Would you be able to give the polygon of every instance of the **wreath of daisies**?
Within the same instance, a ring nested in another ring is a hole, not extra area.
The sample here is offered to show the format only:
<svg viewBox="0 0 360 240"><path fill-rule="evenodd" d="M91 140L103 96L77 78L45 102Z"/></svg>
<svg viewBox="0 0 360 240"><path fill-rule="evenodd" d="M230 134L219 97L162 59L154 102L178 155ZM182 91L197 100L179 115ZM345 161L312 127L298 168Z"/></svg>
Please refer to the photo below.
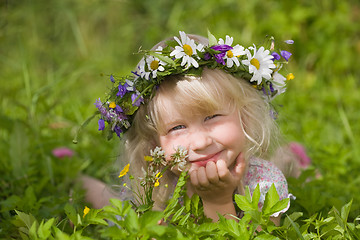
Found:
<svg viewBox="0 0 360 240"><path fill-rule="evenodd" d="M143 57L139 63L137 69L130 75L125 77L115 78L112 74L110 77L113 86L107 96L107 100L103 103L99 98L95 103L98 110L96 114L101 115L98 121L99 131L103 131L107 129L109 140L115 132L119 138L130 128L134 116L140 105L153 96L157 87L167 76L180 74L185 75L200 75L204 67L212 69L216 68L220 68L228 73L247 81L260 91L264 92L264 97L269 101L286 90L286 82L294 78L294 74L290 73L285 77L279 73L284 63L287 63L292 54L286 50L278 51L274 51L274 38L269 38L270 47L267 49L263 46L258 47L254 45L247 48L233 43L233 37L226 36L224 41L221 37L217 40L209 31L208 36L209 45L205 46L188 37L183 31L179 31L180 38L175 36L173 40L166 41L166 48L158 47L155 51L145 50L139 50ZM284 42L288 44L293 44L293 40L288 40Z"/></svg>

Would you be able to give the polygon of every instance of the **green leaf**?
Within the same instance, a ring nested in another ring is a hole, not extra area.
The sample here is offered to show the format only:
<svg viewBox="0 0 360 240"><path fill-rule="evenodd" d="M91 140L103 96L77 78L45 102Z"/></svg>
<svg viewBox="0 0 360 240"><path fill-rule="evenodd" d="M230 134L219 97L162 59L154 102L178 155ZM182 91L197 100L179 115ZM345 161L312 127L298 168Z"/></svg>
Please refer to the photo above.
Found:
<svg viewBox="0 0 360 240"><path fill-rule="evenodd" d="M279 238L268 233L263 233L265 234L257 235L255 238L255 240L278 240Z"/></svg>
<svg viewBox="0 0 360 240"><path fill-rule="evenodd" d="M195 194L193 194L191 198L192 213L196 216L200 215L199 214L199 207L200 199L199 195Z"/></svg>
<svg viewBox="0 0 360 240"><path fill-rule="evenodd" d="M48 239L51 234L51 228L53 225L55 219L53 218L51 218L45 223L42 221L37 231L39 237L43 239Z"/></svg>
<svg viewBox="0 0 360 240"><path fill-rule="evenodd" d="M188 213L184 216L182 218L179 222L179 225L182 226L186 223L189 218L191 214L190 212Z"/></svg>
<svg viewBox="0 0 360 240"><path fill-rule="evenodd" d="M174 61L174 59L173 61L170 57L166 56L163 55L156 52L150 52L149 54L168 64L172 66L172 67L176 67L176 65Z"/></svg>
<svg viewBox="0 0 360 240"><path fill-rule="evenodd" d="M64 208L65 212L65 213L71 222L76 226L79 224L78 219L78 215L75 209L71 204L67 203L66 204Z"/></svg>
<svg viewBox="0 0 360 240"><path fill-rule="evenodd" d="M148 227L148 232L154 234L158 236L160 236L164 235L169 227L165 226L158 225L155 225L151 226L149 229Z"/></svg>
<svg viewBox="0 0 360 240"><path fill-rule="evenodd" d="M267 215L271 212L271 208L279 201L279 196L276 190L274 183L273 183L270 188L266 194L264 204L262 210L262 212L266 215Z"/></svg>
<svg viewBox="0 0 360 240"><path fill-rule="evenodd" d="M17 219L21 220L25 225L28 228L26 229L30 229L34 222L36 222L36 221L35 217L30 214L27 214L20 211L15 210L15 211L17 215Z"/></svg>
<svg viewBox="0 0 360 240"><path fill-rule="evenodd" d="M254 209L258 209L258 205L260 198L260 188L258 183L255 189L254 189L251 202L252 202L252 205Z"/></svg>
<svg viewBox="0 0 360 240"><path fill-rule="evenodd" d="M344 223L346 223L348 219L348 217L352 204L353 199L352 201L351 199L351 201L342 207L341 212L341 218L343 219Z"/></svg>
<svg viewBox="0 0 360 240"><path fill-rule="evenodd" d="M288 217L284 219L284 224L283 224L287 229L291 224L288 218L289 218L294 222L299 218L303 216L303 213L301 212L296 212L292 213L293 214L286 216Z"/></svg>
<svg viewBox="0 0 360 240"><path fill-rule="evenodd" d="M208 34L209 46L213 46L218 44L217 40L213 34L211 34L211 33L208 29Z"/></svg>
<svg viewBox="0 0 360 240"><path fill-rule="evenodd" d="M257 210L257 206L256 209L254 207L251 202L248 201L248 198L239 194L235 194L234 199L235 197L235 201L237 205L240 209L244 211Z"/></svg>
<svg viewBox="0 0 360 240"><path fill-rule="evenodd" d="M185 206L182 207L178 210L176 212L173 216L172 218L172 222L176 222L180 217L183 212L184 212L185 208Z"/></svg>
<svg viewBox="0 0 360 240"><path fill-rule="evenodd" d="M139 219L137 215L133 209L129 209L126 216L125 217L125 225L126 229L130 232L134 232L134 233L139 231L140 230Z"/></svg>
<svg viewBox="0 0 360 240"><path fill-rule="evenodd" d="M33 222L33 223L29 230L29 235L30 239L34 239L34 240L38 239L37 232L36 230L38 229L38 224L37 222Z"/></svg>
<svg viewBox="0 0 360 240"><path fill-rule="evenodd" d="M163 215L163 213L162 212L154 211L148 211L141 215L139 219L140 227L142 228L146 228L154 226L156 226L161 219Z"/></svg>
<svg viewBox="0 0 360 240"><path fill-rule="evenodd" d="M289 198L284 198L286 199L283 199L279 201L273 206L271 208L268 214L271 215L284 209L287 207L290 200Z"/></svg>
<svg viewBox="0 0 360 240"><path fill-rule="evenodd" d="M293 227L299 239L305 240L304 239L301 233L299 228L298 227L294 222L288 215L287 218L288 219L290 223Z"/></svg>

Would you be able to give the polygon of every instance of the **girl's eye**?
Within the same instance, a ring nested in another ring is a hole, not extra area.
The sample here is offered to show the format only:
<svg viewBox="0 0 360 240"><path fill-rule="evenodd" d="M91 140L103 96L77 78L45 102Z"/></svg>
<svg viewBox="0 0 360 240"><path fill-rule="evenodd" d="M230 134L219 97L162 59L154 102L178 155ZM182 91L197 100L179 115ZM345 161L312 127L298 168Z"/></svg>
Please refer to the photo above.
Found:
<svg viewBox="0 0 360 240"><path fill-rule="evenodd" d="M214 118L220 116L220 114L213 114L215 115L208 116L203 120L206 121Z"/></svg>
<svg viewBox="0 0 360 240"><path fill-rule="evenodd" d="M183 129L186 127L183 125L178 125L176 126L172 128L171 128L169 132L178 130Z"/></svg>

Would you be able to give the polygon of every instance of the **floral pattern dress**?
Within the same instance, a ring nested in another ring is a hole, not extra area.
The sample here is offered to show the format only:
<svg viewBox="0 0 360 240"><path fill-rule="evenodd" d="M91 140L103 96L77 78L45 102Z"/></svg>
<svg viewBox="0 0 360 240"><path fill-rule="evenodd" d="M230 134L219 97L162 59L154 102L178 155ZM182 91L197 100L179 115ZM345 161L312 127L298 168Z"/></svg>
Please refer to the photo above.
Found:
<svg viewBox="0 0 360 240"><path fill-rule="evenodd" d="M244 179L244 185L249 187L251 193L252 195L257 185L259 184L260 190L260 197L259 204L260 210L264 203L266 193L267 193L273 183L274 183L276 189L279 195L280 200L287 198L294 198L294 196L288 193L288 187L286 179L281 170L276 167L273 163L257 158L251 158L249 162L249 166L248 171ZM287 208L286 208L279 212L273 214L272 216L275 217L280 216L278 215L287 211L290 205L290 200Z"/></svg>

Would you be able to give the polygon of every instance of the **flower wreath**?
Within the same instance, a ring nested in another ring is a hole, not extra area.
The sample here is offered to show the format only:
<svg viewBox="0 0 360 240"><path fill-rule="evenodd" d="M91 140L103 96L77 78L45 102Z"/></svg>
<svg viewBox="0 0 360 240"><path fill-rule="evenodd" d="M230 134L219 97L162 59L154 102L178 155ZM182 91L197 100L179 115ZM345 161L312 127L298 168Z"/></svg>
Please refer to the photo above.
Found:
<svg viewBox="0 0 360 240"><path fill-rule="evenodd" d="M180 74L185 75L200 75L204 67L212 69L219 68L235 76L246 80L256 88L264 93L264 96L269 100L286 91L286 81L294 78L294 74L290 73L285 77L279 73L284 63L286 63L292 54L290 52L283 50L278 54L274 49L274 39L270 37L270 49L265 49L262 45L259 49L255 45L245 48L239 44L233 45L233 38L227 35L224 41L221 37L218 41L209 31L208 36L209 45L205 46L196 42L188 37L183 31L180 31L180 39L177 37L171 40L165 42L167 46L165 48L159 47L154 51L146 50L139 50L144 56L139 63L137 69L129 76L118 78L117 79L111 74L110 79L113 84L105 102L101 102L100 98L94 103L99 111L95 114L100 114L100 118L98 121L99 130L108 129L108 139L111 139L114 132L120 137L130 128L134 116L140 105L153 96L157 87L167 76ZM293 40L286 40L286 44L292 44ZM104 122L108 123L106 128Z"/></svg>

